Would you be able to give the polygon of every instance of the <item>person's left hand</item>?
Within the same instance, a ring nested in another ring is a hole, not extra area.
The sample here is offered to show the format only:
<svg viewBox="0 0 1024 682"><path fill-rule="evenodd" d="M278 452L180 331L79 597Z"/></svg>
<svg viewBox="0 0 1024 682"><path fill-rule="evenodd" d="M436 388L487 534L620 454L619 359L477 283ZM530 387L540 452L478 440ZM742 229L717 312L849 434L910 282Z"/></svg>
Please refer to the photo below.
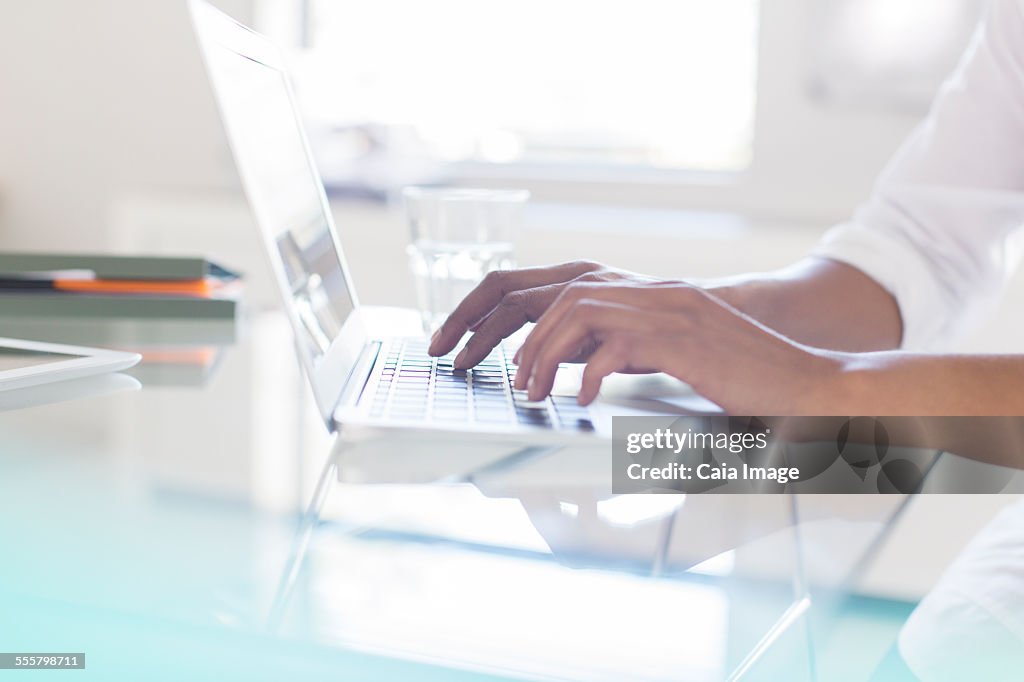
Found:
<svg viewBox="0 0 1024 682"><path fill-rule="evenodd" d="M662 371L691 385L695 390L733 414L813 414L833 388L833 381L843 372L843 354L831 353L798 344L744 315L703 289L680 282L614 283L578 283L566 288L541 318L517 354L518 367L514 388L528 390L529 400L541 400L550 393L559 364L578 356L581 348L597 347L587 360L578 401L586 406L596 398L603 378L613 372Z"/></svg>

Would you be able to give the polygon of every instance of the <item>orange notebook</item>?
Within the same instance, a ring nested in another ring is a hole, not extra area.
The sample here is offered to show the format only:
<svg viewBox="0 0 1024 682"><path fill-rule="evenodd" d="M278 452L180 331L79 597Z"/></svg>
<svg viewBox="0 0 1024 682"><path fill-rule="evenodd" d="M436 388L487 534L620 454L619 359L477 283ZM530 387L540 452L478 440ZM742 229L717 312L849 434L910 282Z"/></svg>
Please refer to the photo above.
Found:
<svg viewBox="0 0 1024 682"><path fill-rule="evenodd" d="M225 282L215 278L204 279L175 281L82 279L56 279L52 281L53 288L62 291L100 293L147 294L186 295L207 297L224 287Z"/></svg>

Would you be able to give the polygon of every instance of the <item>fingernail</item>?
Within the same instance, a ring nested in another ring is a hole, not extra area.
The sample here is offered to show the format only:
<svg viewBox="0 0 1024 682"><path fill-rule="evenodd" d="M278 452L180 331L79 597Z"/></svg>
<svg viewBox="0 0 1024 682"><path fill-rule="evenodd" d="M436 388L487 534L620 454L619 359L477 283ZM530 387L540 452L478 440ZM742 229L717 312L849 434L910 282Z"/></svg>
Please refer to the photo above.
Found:
<svg viewBox="0 0 1024 682"><path fill-rule="evenodd" d="M513 357L513 363L517 365L519 364L520 359L522 351L521 349L517 350Z"/></svg>
<svg viewBox="0 0 1024 682"><path fill-rule="evenodd" d="M463 349L460 353L457 354L453 362L453 367L456 369L463 369L462 364L467 354L467 350Z"/></svg>
<svg viewBox="0 0 1024 682"><path fill-rule="evenodd" d="M440 328L436 329L431 336L429 345L428 349L428 353L434 352L438 337L439 337L441 330Z"/></svg>

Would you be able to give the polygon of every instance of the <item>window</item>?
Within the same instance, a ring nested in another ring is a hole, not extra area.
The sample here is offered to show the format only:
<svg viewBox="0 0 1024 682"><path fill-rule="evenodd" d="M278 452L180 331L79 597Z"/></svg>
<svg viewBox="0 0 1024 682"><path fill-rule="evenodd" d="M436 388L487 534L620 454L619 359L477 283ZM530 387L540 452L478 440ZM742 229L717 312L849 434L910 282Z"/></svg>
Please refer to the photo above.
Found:
<svg viewBox="0 0 1024 682"><path fill-rule="evenodd" d="M942 82L954 68L981 16L985 4L984 0L830 0L818 8L815 24L811 82L817 94L831 100L855 106L925 111Z"/></svg>
<svg viewBox="0 0 1024 682"><path fill-rule="evenodd" d="M492 0L373 0L306 0L305 48L295 53L296 85L326 177L344 175L352 167L394 167L396 158L414 166L487 165L568 169L646 168L697 171L739 171L748 167L752 157L757 55L758 0L639 0L595 3L578 0L499 2Z"/></svg>

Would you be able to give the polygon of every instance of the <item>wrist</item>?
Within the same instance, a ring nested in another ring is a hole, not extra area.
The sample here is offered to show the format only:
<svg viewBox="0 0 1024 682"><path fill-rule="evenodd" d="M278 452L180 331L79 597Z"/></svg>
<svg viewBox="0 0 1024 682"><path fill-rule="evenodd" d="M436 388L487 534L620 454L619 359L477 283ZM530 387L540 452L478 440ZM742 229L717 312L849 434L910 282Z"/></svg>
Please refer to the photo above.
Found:
<svg viewBox="0 0 1024 682"><path fill-rule="evenodd" d="M806 415L821 416L851 415L864 414L873 410L864 396L871 396L867 386L868 378L858 354L815 350L816 359L810 388L799 396L799 412Z"/></svg>
<svg viewBox="0 0 1024 682"><path fill-rule="evenodd" d="M767 279L750 275L743 275L699 283L702 288L731 307L756 319L762 318L767 308L772 308L772 296L773 282Z"/></svg>

